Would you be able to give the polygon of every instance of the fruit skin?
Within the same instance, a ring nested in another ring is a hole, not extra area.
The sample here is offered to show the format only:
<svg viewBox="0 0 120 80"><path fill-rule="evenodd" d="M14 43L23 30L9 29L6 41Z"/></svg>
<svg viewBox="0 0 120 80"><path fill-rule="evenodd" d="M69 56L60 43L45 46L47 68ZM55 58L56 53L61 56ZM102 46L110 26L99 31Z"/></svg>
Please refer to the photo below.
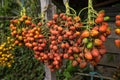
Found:
<svg viewBox="0 0 120 80"><path fill-rule="evenodd" d="M115 24L116 24L117 27L120 27L120 20L116 20Z"/></svg>
<svg viewBox="0 0 120 80"><path fill-rule="evenodd" d="M102 56L103 55L107 52L106 49L107 48L101 48L100 50L99 48L99 52Z"/></svg>
<svg viewBox="0 0 120 80"><path fill-rule="evenodd" d="M86 52L84 56L85 56L86 59L90 60L94 59L92 57L92 54L89 52Z"/></svg>
<svg viewBox="0 0 120 80"><path fill-rule="evenodd" d="M120 48L120 39L116 39L115 42L116 47Z"/></svg>
<svg viewBox="0 0 120 80"><path fill-rule="evenodd" d="M88 41L88 38L83 38L82 42L85 44L88 43L89 39Z"/></svg>
<svg viewBox="0 0 120 80"><path fill-rule="evenodd" d="M86 61L82 61L79 66L81 67L79 68L85 68L87 66L87 62Z"/></svg>
<svg viewBox="0 0 120 80"><path fill-rule="evenodd" d="M104 43L106 41L106 37L103 35L99 35L100 41L101 39Z"/></svg>
<svg viewBox="0 0 120 80"><path fill-rule="evenodd" d="M93 48L91 52L93 57L98 57L99 56L99 52L98 49L94 48Z"/></svg>
<svg viewBox="0 0 120 80"><path fill-rule="evenodd" d="M119 35L120 35L120 29L118 28L116 28L115 31L116 34Z"/></svg>
<svg viewBox="0 0 120 80"><path fill-rule="evenodd" d="M93 37L98 35L100 33L96 30L91 30L90 35Z"/></svg>
<svg viewBox="0 0 120 80"><path fill-rule="evenodd" d="M78 65L78 63L75 59L72 63L73 68L74 67Z"/></svg>
<svg viewBox="0 0 120 80"><path fill-rule="evenodd" d="M84 38L89 37L90 34L88 30L86 30L81 33L81 38Z"/></svg>
<svg viewBox="0 0 120 80"><path fill-rule="evenodd" d="M103 22L104 21L104 17L97 17L95 20L96 23L98 24Z"/></svg>
<svg viewBox="0 0 120 80"><path fill-rule="evenodd" d="M93 43L91 42L90 41L87 45L87 48L90 49L93 47Z"/></svg>
<svg viewBox="0 0 120 80"><path fill-rule="evenodd" d="M95 39L94 41L94 45L97 46L101 46L103 44L102 40L98 39Z"/></svg>
<svg viewBox="0 0 120 80"><path fill-rule="evenodd" d="M116 17L116 20L120 20L120 15L116 15L115 19Z"/></svg>
<svg viewBox="0 0 120 80"><path fill-rule="evenodd" d="M99 31L102 32L106 32L108 27L104 25L102 25L99 27Z"/></svg>
<svg viewBox="0 0 120 80"><path fill-rule="evenodd" d="M111 18L109 16L105 16L104 19L104 21L107 21Z"/></svg>

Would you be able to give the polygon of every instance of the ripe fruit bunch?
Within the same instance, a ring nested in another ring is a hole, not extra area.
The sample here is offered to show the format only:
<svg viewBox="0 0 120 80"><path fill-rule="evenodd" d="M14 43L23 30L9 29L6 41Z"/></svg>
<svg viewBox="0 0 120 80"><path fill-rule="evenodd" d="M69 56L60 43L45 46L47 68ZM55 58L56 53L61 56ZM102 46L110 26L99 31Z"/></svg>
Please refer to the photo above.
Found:
<svg viewBox="0 0 120 80"><path fill-rule="evenodd" d="M14 49L14 44L11 43L13 43L13 39L12 39L9 37L8 36L6 42L2 42L0 45L0 66L6 66L11 67L11 64L14 62L13 57L14 59L12 52Z"/></svg>
<svg viewBox="0 0 120 80"><path fill-rule="evenodd" d="M38 59L46 64L51 70L52 71L53 71L60 68L60 67L63 63L63 59L68 59L73 60L74 58L74 53L78 53L80 52L79 48L80 42L81 42L79 38L80 38L80 32L76 31L76 28L82 25L80 21L80 18L78 17L71 17L64 15L66 14L61 13L60 15L56 14L53 15L53 19L49 21L48 21L47 25L49 28L49 35L47 43L48 43L47 49L40 53L40 55L37 55ZM39 52L35 53L38 54L39 54ZM77 40L77 44L76 42Z"/></svg>
<svg viewBox="0 0 120 80"><path fill-rule="evenodd" d="M31 20L33 19L29 17L24 15L25 16L20 17L19 19L15 19L10 21L10 26L11 34L14 38L15 40L15 44L21 46L23 44L23 40L22 31L24 31L24 28L28 28L30 26L34 26L34 24L32 24Z"/></svg>
<svg viewBox="0 0 120 80"><path fill-rule="evenodd" d="M115 21L116 27L115 32L119 37L120 35L120 15L116 15L116 23ZM115 42L116 47L120 48L120 39L116 39Z"/></svg>
<svg viewBox="0 0 120 80"><path fill-rule="evenodd" d="M49 35L47 39L47 46L44 47L44 50L39 51L39 47L34 49L38 49L35 52L35 57L39 60L43 62L53 71L60 68L62 66L63 62L65 59L70 60L72 61L72 65L75 66L80 66L80 68L85 68L89 62L90 63L94 65L95 65L99 62L101 58L106 52L106 51L105 47L103 43L104 43L107 37L110 33L110 30L107 22L104 21L104 20L100 22L92 23L86 22L86 24L84 24L80 21L80 17L77 16L75 17L68 16L63 13L59 14L55 14L53 15L53 19L47 22L47 26L49 27ZM103 17L104 19L104 15L102 16L98 16L102 14L100 13L99 13L97 18L96 19L99 17ZM89 26L91 27L88 27Z"/></svg>
<svg viewBox="0 0 120 80"><path fill-rule="evenodd" d="M100 11L96 17L95 19L91 19L90 21L88 19L85 23L84 25L83 23L83 27L80 28L82 28L80 37L81 37L82 44L81 42L82 52L78 55L82 57L80 58L84 60L88 63L91 63L92 65L96 65L100 60L105 53L106 53L106 49L104 45L104 41L105 42L108 35L110 35L111 31L110 33L110 29L109 26L105 19L106 17L105 18L105 14L102 10L102 12ZM91 20L93 22L90 22ZM86 29L83 29L84 28Z"/></svg>
<svg viewBox="0 0 120 80"><path fill-rule="evenodd" d="M25 46L26 46L33 50L34 52L35 59L36 58L39 60L43 61L41 57L38 56L45 54L44 52L46 47L47 41L45 37L41 32L41 28L40 27L42 26L40 22L39 22L37 26L36 24L33 28L25 29L23 33L26 35L23 35Z"/></svg>

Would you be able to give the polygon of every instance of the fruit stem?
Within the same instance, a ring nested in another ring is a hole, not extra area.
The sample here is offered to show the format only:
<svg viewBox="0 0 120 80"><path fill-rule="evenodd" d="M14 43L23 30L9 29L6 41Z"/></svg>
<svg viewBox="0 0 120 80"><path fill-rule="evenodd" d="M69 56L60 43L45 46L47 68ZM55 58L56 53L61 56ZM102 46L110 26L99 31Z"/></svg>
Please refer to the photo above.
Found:
<svg viewBox="0 0 120 80"><path fill-rule="evenodd" d="M82 12L86 9L88 9L88 7L87 7L83 8L83 9L79 11L78 16L80 16Z"/></svg>
<svg viewBox="0 0 120 80"><path fill-rule="evenodd" d="M92 4L92 0L88 0L88 22L91 22L91 10Z"/></svg>
<svg viewBox="0 0 120 80"><path fill-rule="evenodd" d="M22 7L22 9L20 13L21 16L26 15L26 11L25 7Z"/></svg>
<svg viewBox="0 0 120 80"><path fill-rule="evenodd" d="M69 6L69 2L70 1L66 0L65 4L66 10L66 14L69 15L76 15L76 11L72 8ZM74 14L70 14L70 10L71 10L75 13Z"/></svg>

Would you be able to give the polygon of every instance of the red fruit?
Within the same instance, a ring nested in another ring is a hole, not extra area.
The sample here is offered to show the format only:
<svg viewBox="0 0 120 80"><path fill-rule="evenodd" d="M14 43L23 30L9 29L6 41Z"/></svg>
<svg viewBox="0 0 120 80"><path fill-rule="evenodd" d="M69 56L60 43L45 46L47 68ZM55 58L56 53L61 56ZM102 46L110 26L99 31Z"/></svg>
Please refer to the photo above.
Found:
<svg viewBox="0 0 120 80"><path fill-rule="evenodd" d="M92 58L92 54L90 52L86 52L84 56L85 56L86 59L91 60Z"/></svg>
<svg viewBox="0 0 120 80"><path fill-rule="evenodd" d="M58 65L59 63L56 59L54 62L53 60L53 65Z"/></svg>
<svg viewBox="0 0 120 80"><path fill-rule="evenodd" d="M41 26L43 24L40 22L36 25Z"/></svg>
<svg viewBox="0 0 120 80"><path fill-rule="evenodd" d="M100 61L102 57L100 54L99 56L95 57L95 62L98 62L96 63L100 62Z"/></svg>
<svg viewBox="0 0 120 80"><path fill-rule="evenodd" d="M115 24L116 24L117 27L120 27L120 20L116 20Z"/></svg>
<svg viewBox="0 0 120 80"><path fill-rule="evenodd" d="M82 59L79 57L75 60L77 60L77 62L81 63Z"/></svg>
<svg viewBox="0 0 120 80"><path fill-rule="evenodd" d="M90 63L92 66L96 66L98 64L93 60L91 61L90 62Z"/></svg>
<svg viewBox="0 0 120 80"><path fill-rule="evenodd" d="M61 48L65 48L65 44L63 42L61 45Z"/></svg>
<svg viewBox="0 0 120 80"><path fill-rule="evenodd" d="M53 65L48 65L48 68L52 69L53 67Z"/></svg>
<svg viewBox="0 0 120 80"><path fill-rule="evenodd" d="M53 50L57 50L58 48L55 44L53 47Z"/></svg>
<svg viewBox="0 0 120 80"><path fill-rule="evenodd" d="M99 37L104 43L106 41L106 37L103 35L99 35Z"/></svg>
<svg viewBox="0 0 120 80"><path fill-rule="evenodd" d="M61 67L59 65L55 65L55 68L58 69Z"/></svg>
<svg viewBox="0 0 120 80"><path fill-rule="evenodd" d="M77 53L79 52L79 48L77 47L73 47L73 51Z"/></svg>
<svg viewBox="0 0 120 80"><path fill-rule="evenodd" d="M71 60L74 60L74 57L73 56L69 56L70 61Z"/></svg>
<svg viewBox="0 0 120 80"><path fill-rule="evenodd" d="M120 39L117 39L116 41L115 39L115 43L116 47L120 48Z"/></svg>
<svg viewBox="0 0 120 80"><path fill-rule="evenodd" d="M62 15L62 19L65 20L68 18L64 15L63 17Z"/></svg>
<svg viewBox="0 0 120 80"><path fill-rule="evenodd" d="M50 57L48 58L53 59L54 56L52 54L48 56Z"/></svg>
<svg viewBox="0 0 120 80"><path fill-rule="evenodd" d="M96 23L98 24L103 22L104 21L104 17L97 17L95 20Z"/></svg>
<svg viewBox="0 0 120 80"><path fill-rule="evenodd" d="M41 46L42 47L44 48L46 45L45 43L42 43Z"/></svg>
<svg viewBox="0 0 120 80"><path fill-rule="evenodd" d="M52 45L56 45L57 43L58 42L54 40L52 41L51 42Z"/></svg>
<svg viewBox="0 0 120 80"><path fill-rule="evenodd" d="M70 26L70 30L74 31L75 29L75 27L74 26Z"/></svg>
<svg viewBox="0 0 120 80"><path fill-rule="evenodd" d="M72 17L68 17L67 20L67 21L71 21L72 19Z"/></svg>
<svg viewBox="0 0 120 80"><path fill-rule="evenodd" d="M98 16L99 17L104 17L105 16L105 12L106 11L103 10L99 11Z"/></svg>
<svg viewBox="0 0 120 80"><path fill-rule="evenodd" d="M105 48L101 48L103 49L99 49L99 53L103 55L107 52Z"/></svg>
<svg viewBox="0 0 120 80"><path fill-rule="evenodd" d="M34 55L34 56L37 60L39 57L38 55Z"/></svg>
<svg viewBox="0 0 120 80"><path fill-rule="evenodd" d="M59 30L57 31L62 31L64 29L61 27L56 28Z"/></svg>
<svg viewBox="0 0 120 80"><path fill-rule="evenodd" d="M40 53L41 52L35 51L35 55L39 55Z"/></svg>
<svg viewBox="0 0 120 80"><path fill-rule="evenodd" d="M58 18L58 14L54 14L53 17L54 21L55 20Z"/></svg>
<svg viewBox="0 0 120 80"><path fill-rule="evenodd" d="M99 52L98 49L94 48L93 48L91 52L93 57L98 57L99 56Z"/></svg>
<svg viewBox="0 0 120 80"><path fill-rule="evenodd" d="M116 20L118 20L119 19L120 21L120 15L116 15Z"/></svg>
<svg viewBox="0 0 120 80"><path fill-rule="evenodd" d="M45 54L43 55L44 59L48 59L48 58L47 54Z"/></svg>
<svg viewBox="0 0 120 80"><path fill-rule="evenodd" d="M47 23L47 26L50 27L52 25L49 23Z"/></svg>
<svg viewBox="0 0 120 80"><path fill-rule="evenodd" d="M72 65L74 67L78 65L78 62L75 60L73 60Z"/></svg>
<svg viewBox="0 0 120 80"><path fill-rule="evenodd" d="M60 14L61 19L64 15L64 13L60 13Z"/></svg>
<svg viewBox="0 0 120 80"><path fill-rule="evenodd" d="M108 27L104 25L102 25L99 27L99 31L102 32L106 32Z"/></svg>
<svg viewBox="0 0 120 80"><path fill-rule="evenodd" d="M100 27L97 26L93 27L93 30L99 30L99 28Z"/></svg>
<svg viewBox="0 0 120 80"><path fill-rule="evenodd" d="M63 37L62 36L58 36L58 40L61 41L63 40Z"/></svg>
<svg viewBox="0 0 120 80"><path fill-rule="evenodd" d="M63 56L66 60L67 59L69 58L68 54L64 54Z"/></svg>
<svg viewBox="0 0 120 80"><path fill-rule="evenodd" d="M72 54L73 53L72 49L70 49L66 52L69 54Z"/></svg>
<svg viewBox="0 0 120 80"><path fill-rule="evenodd" d="M38 47L36 46L32 49L35 51L39 50L38 49Z"/></svg>
<svg viewBox="0 0 120 80"><path fill-rule="evenodd" d="M87 66L87 62L86 61L82 61L79 66L81 67L79 68L85 68Z"/></svg>
<svg viewBox="0 0 120 80"><path fill-rule="evenodd" d="M38 49L39 51L43 50L43 47L39 46Z"/></svg>

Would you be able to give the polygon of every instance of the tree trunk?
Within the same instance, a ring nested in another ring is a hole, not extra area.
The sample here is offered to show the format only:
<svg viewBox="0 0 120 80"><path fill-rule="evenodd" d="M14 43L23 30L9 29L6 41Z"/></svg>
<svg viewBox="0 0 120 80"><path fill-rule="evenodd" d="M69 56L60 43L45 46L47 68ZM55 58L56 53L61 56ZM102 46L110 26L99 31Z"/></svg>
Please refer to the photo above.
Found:
<svg viewBox="0 0 120 80"><path fill-rule="evenodd" d="M55 6L53 5L51 0L40 0L41 2L41 13L45 11L45 18L48 20L52 19L52 16L55 12ZM44 80L56 80L56 73L55 72L51 72L49 68L45 65L45 76Z"/></svg>

